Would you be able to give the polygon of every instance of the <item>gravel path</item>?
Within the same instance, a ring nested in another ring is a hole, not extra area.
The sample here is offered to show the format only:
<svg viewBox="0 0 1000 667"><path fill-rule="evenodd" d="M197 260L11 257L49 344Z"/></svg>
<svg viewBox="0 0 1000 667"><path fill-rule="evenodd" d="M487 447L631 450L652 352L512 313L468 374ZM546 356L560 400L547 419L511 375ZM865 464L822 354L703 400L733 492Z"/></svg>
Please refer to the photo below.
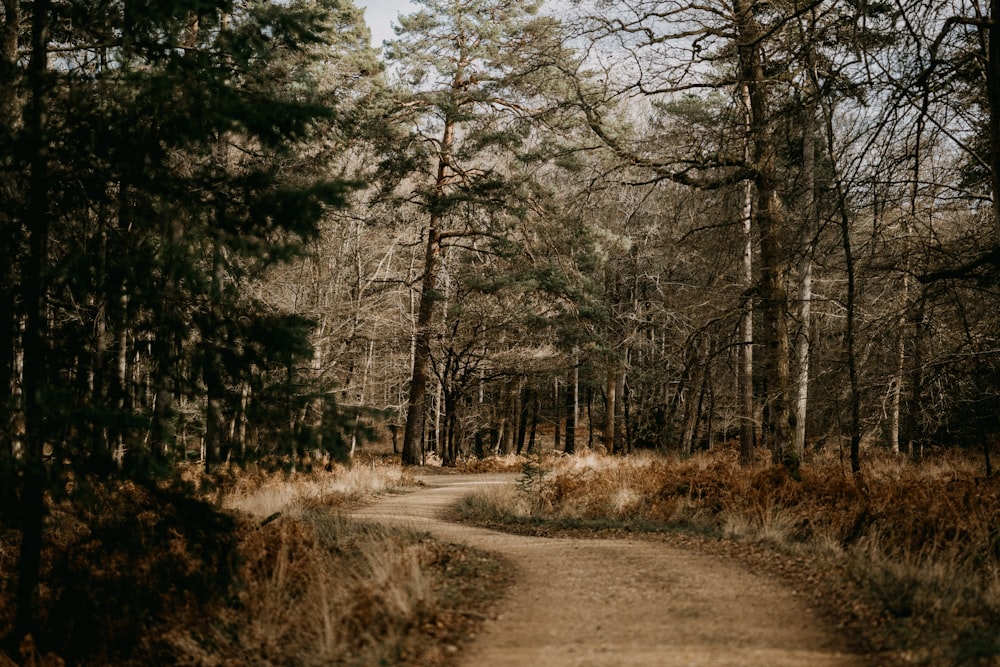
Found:
<svg viewBox="0 0 1000 667"><path fill-rule="evenodd" d="M731 561L655 542L625 539L572 539L525 537L451 523L437 518L442 510L476 488L487 484L513 484L513 475L443 475L420 478L428 486L414 494L389 497L356 514L357 518L406 524L445 540L499 553L517 564L517 581L501 603L497 617L485 621L478 636L464 648L460 664L472 667L553 667L725 665L751 667L866 665L861 657L841 652L845 642L823 624L802 598Z"/></svg>

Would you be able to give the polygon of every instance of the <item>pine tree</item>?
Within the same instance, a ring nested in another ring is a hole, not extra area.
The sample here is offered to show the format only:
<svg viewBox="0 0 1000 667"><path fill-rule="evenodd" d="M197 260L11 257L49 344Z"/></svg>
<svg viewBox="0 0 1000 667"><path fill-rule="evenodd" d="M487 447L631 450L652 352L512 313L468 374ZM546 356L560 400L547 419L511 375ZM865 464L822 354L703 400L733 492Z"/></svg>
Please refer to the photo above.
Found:
<svg viewBox="0 0 1000 667"><path fill-rule="evenodd" d="M424 253L418 310L414 327L414 351L402 455L405 464L421 462L420 434L427 406L427 389L435 304L441 297L436 282L445 248L457 239L480 239L487 243L504 243L509 228L527 201L525 158L540 147L534 141L533 130L553 120L565 95L563 69L573 65L559 39L559 26L552 18L536 17L538 2L483 0L458 3L445 0L423 0L423 10L400 19L398 38L387 45L387 57L391 69L397 69L402 87L395 103L400 112L393 121L414 129L387 151L386 163L397 178L407 177L405 198L421 209L427 220L423 235Z"/></svg>

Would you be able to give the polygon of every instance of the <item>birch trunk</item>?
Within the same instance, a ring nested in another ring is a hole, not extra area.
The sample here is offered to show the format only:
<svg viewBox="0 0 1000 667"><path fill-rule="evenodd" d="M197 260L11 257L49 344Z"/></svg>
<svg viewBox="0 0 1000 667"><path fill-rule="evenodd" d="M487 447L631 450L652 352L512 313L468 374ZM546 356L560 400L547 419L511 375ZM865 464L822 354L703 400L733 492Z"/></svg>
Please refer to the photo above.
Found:
<svg viewBox="0 0 1000 667"><path fill-rule="evenodd" d="M799 263L798 308L799 329L796 344L797 377L796 381L795 428L795 441L800 459L804 453L808 410L811 333L811 310L813 271L813 256L817 231L817 215L815 197L815 150L816 120L815 111L810 104L807 110L803 131L802 175L804 183L802 210L804 221L802 232L802 256Z"/></svg>
<svg viewBox="0 0 1000 667"><path fill-rule="evenodd" d="M739 325L739 344L738 388L740 399L740 460L745 465L751 461L756 443L756 419L753 389L753 298L749 295L753 286L753 253L752 220L753 183L749 179L742 182L742 205L740 217L742 238L742 247L740 273L744 294L748 295L742 308ZM746 138L744 146L744 159L748 164L751 160L749 136L750 132L750 102L748 87L744 84L741 88L741 97L744 105Z"/></svg>

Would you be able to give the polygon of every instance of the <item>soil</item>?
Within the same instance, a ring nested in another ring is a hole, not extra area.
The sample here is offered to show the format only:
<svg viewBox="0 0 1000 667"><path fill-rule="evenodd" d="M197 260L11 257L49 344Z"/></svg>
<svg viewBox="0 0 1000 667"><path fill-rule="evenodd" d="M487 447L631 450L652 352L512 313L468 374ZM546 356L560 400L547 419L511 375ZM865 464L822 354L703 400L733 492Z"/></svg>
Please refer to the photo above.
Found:
<svg viewBox="0 0 1000 667"><path fill-rule="evenodd" d="M390 497L355 513L356 518L405 524L443 540L500 554L516 568L515 582L487 620L454 651L458 664L478 667L532 665L557 667L718 665L774 667L800 665L812 667L867 665L865 657L851 650L852 640L834 627L810 603L810 596L801 594L765 573L755 573L736 560L667 543L626 537L609 539L522 536L458 524L440 518L459 498L486 484L513 484L514 475L435 475L419 478L425 487L417 493Z"/></svg>

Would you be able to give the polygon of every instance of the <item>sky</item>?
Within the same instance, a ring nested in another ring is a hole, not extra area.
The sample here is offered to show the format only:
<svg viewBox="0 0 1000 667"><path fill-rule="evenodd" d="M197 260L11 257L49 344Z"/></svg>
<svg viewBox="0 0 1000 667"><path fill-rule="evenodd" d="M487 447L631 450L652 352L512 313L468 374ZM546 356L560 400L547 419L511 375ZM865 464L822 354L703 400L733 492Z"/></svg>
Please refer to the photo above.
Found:
<svg viewBox="0 0 1000 667"><path fill-rule="evenodd" d="M372 32L372 45L379 49L383 41L395 37L391 27L400 14L410 14L417 10L408 0L356 0L355 5L365 8L365 18Z"/></svg>

